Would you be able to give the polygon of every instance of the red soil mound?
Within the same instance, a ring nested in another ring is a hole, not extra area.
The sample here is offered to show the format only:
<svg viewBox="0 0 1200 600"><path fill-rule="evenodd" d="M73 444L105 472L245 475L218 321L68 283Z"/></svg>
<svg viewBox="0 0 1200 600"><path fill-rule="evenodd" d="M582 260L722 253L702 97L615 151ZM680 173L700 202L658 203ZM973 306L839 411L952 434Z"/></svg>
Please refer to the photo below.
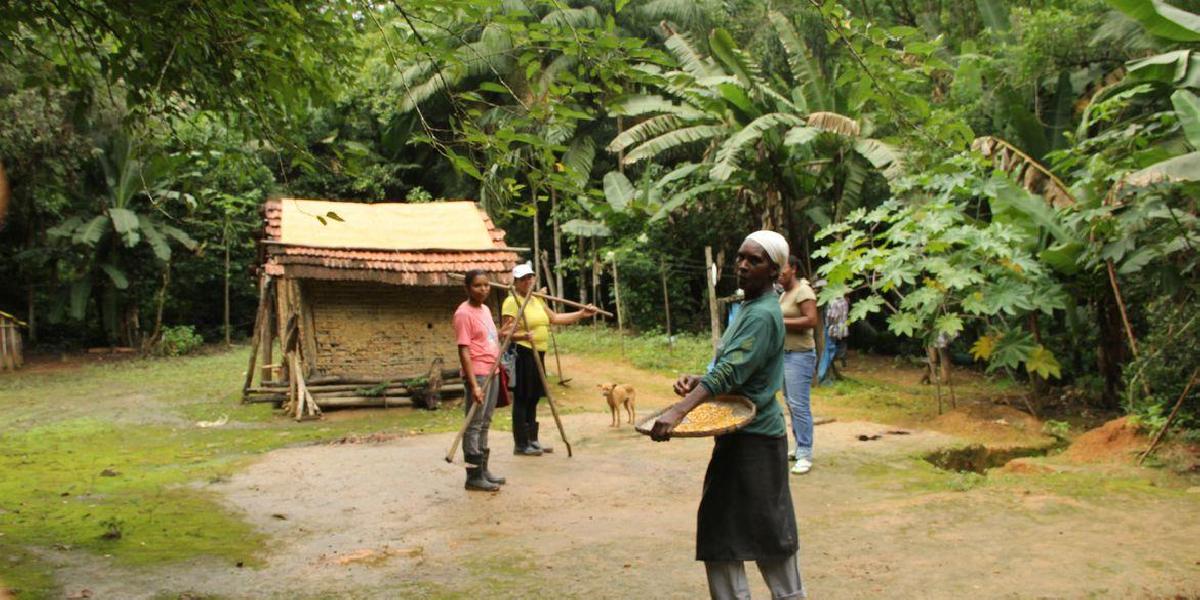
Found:
<svg viewBox="0 0 1200 600"><path fill-rule="evenodd" d="M1139 433L1137 428L1129 422L1128 416L1107 422L1099 428L1088 431L1075 439L1062 456L1074 462L1102 462L1125 461L1134 457L1136 453L1145 449L1148 444L1147 438Z"/></svg>
<svg viewBox="0 0 1200 600"><path fill-rule="evenodd" d="M961 407L939 416L932 422L930 427L935 430L972 439L992 447L1035 445L1050 442L1049 438L1042 433L1042 423L1035 417L1007 406L986 403Z"/></svg>

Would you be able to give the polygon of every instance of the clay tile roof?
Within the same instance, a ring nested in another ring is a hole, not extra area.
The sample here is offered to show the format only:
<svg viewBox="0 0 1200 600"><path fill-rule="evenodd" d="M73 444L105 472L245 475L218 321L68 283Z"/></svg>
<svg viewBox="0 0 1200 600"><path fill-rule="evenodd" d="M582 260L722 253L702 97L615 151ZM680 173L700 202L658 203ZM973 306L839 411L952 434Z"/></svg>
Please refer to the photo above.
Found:
<svg viewBox="0 0 1200 600"><path fill-rule="evenodd" d="M464 201L420 204L389 203L372 205L286 198L270 198L263 206L264 227L260 246L264 270L268 275L310 279L382 282L390 284L429 286L459 284L447 275L478 268L487 271L493 280L508 284L518 255L505 244L505 231L497 228L485 212L473 203Z"/></svg>

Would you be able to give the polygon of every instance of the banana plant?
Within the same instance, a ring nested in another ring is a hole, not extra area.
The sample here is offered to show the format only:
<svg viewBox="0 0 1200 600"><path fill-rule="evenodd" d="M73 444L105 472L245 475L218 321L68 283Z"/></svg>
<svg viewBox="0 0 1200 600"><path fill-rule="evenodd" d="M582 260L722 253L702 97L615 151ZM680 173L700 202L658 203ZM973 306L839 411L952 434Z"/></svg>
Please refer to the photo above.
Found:
<svg viewBox="0 0 1200 600"><path fill-rule="evenodd" d="M48 230L47 237L63 251L58 270L64 285L64 300L51 315L58 316L65 310L71 319L83 321L90 299L98 293L103 323L112 340L118 340L122 308L126 303L125 293L129 290L138 248L147 248L160 269L166 269L173 256L172 244L194 251L198 245L187 233L167 222L161 209L164 202L194 202L191 196L170 189L170 183L180 165L177 158L161 154L141 156L142 149L134 138L116 134L103 149L96 150L96 160L103 175L104 189L96 199L94 215L74 215Z"/></svg>
<svg viewBox="0 0 1200 600"><path fill-rule="evenodd" d="M764 77L759 66L721 29L714 30L707 41L712 56L702 54L688 35L665 25L666 45L679 67L665 72L648 65L646 69L658 75L656 94L637 94L620 99L610 107L610 114L638 120L636 124L615 136L607 149L619 154L622 165L632 166L642 162L668 163L681 160L650 188L670 190L670 196L660 204L667 213L710 193L726 190L755 202L764 224L775 227L773 216L785 211L783 204L787 199L811 197L813 190L801 180L814 179L831 191L833 212L847 200L857 206L865 179L873 169L891 178L901 172L898 154L889 144L861 136L861 126L854 118L832 111L840 104L786 18L774 12L770 15L789 59L793 84L786 89Z"/></svg>

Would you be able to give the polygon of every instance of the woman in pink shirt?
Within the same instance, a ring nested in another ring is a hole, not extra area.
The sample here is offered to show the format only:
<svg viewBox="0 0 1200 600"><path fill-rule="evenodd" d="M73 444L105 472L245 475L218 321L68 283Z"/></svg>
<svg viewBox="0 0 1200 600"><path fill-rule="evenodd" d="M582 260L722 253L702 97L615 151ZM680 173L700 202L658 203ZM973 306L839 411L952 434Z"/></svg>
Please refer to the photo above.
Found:
<svg viewBox="0 0 1200 600"><path fill-rule="evenodd" d="M499 383L493 380L489 385L489 375L496 379L493 368L499 356L499 337L489 308L485 303L490 291L490 284L484 270L469 270L464 277L468 299L460 304L455 312L453 321L467 398L464 408L469 413L472 401L479 406L464 433L462 445L467 474L465 489L496 492L505 479L488 472L488 433L498 395Z"/></svg>

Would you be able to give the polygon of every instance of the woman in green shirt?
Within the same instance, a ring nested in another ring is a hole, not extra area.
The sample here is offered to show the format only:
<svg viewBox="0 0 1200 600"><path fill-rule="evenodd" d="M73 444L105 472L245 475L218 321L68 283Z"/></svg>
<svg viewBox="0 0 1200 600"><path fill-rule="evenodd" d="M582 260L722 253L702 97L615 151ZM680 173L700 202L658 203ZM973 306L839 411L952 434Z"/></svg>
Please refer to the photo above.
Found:
<svg viewBox="0 0 1200 600"><path fill-rule="evenodd" d="M788 243L776 232L758 231L748 236L737 252L737 278L746 296L737 317L722 338L712 371L702 377L685 375L674 384L675 393L685 397L662 414L652 427L651 438L657 441L668 441L672 431L689 411L714 396L733 392L750 398L758 408L755 419L740 431L717 437L705 477L698 515L696 559L704 561L711 596L719 599L750 597L743 561L755 560L774 598L804 598L804 591L797 563L798 539L794 510L788 483L786 426L783 412L775 398L783 383L783 353L785 333L779 301L772 287L788 257Z"/></svg>

